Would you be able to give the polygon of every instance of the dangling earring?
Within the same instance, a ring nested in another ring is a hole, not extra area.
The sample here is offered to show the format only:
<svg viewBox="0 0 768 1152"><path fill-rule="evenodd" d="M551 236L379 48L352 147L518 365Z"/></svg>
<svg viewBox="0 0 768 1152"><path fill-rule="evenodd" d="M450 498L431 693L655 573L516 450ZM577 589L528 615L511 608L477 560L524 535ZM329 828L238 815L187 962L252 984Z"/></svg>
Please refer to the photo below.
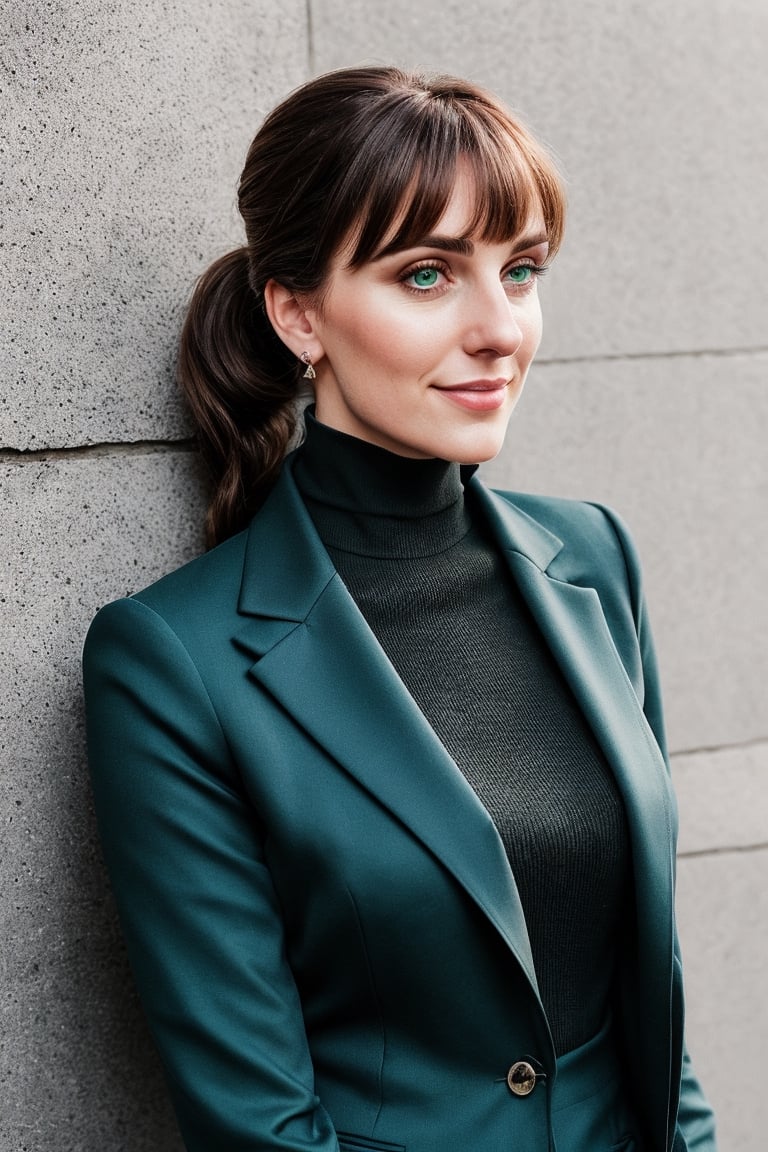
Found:
<svg viewBox="0 0 768 1152"><path fill-rule="evenodd" d="M300 359L306 366L302 379L314 380L316 377L316 372L313 366L308 352L304 351L301 355Z"/></svg>

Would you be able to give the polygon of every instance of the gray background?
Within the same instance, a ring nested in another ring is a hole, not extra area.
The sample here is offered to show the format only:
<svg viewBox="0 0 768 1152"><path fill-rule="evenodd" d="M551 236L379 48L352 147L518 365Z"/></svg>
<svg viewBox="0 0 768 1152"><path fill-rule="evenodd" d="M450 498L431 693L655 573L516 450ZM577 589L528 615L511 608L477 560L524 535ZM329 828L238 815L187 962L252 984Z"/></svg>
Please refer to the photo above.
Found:
<svg viewBox="0 0 768 1152"><path fill-rule="evenodd" d="M130 981L95 838L83 753L78 657L87 621L104 601L139 588L200 550L201 480L171 376L179 321L194 275L239 239L234 194L247 143L270 105L312 73L364 60L421 64L469 75L504 95L554 148L568 177L571 207L568 243L543 289L547 335L504 452L485 472L493 483L608 501L626 516L640 545L660 653L682 823L678 910L687 965L690 1044L703 1081L719 1112L723 1152L763 1152L767 1127L768 939L768 667L765 433L768 426L766 300L768 172L768 9L761 0L655 0L617 5L572 0L390 0L383 6L337 0L143 0L18 2L4 4L2 71L0 486L2 536L0 859L0 1152L178 1152L178 1137Z"/></svg>

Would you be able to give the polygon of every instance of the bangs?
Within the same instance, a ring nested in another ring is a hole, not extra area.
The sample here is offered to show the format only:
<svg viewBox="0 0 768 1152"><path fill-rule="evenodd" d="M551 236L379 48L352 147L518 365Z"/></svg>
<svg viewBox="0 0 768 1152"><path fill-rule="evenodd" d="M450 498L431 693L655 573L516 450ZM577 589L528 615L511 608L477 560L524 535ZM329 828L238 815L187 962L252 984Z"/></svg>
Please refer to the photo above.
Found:
<svg viewBox="0 0 768 1152"><path fill-rule="evenodd" d="M399 92L394 106L376 111L386 113L369 121L365 138L338 191L333 218L357 221L347 233L352 269L382 253L416 247L435 227L444 213L456 185L460 167L469 174L475 201L463 237L497 244L515 238L534 220L542 220L552 256L561 244L564 225L565 199L561 178L551 157L508 112L490 96L479 100L477 90L469 92L432 81L430 92Z"/></svg>

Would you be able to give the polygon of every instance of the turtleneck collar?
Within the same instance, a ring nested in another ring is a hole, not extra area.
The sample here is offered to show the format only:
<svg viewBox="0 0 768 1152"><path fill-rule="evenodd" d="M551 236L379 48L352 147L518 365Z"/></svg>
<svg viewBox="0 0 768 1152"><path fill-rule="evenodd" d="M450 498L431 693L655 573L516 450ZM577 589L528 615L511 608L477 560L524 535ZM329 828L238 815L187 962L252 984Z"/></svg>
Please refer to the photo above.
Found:
<svg viewBox="0 0 768 1152"><path fill-rule="evenodd" d="M305 413L306 437L297 453L293 475L323 542L328 546L356 554L391 558L436 555L455 544L469 531L470 523L464 504L463 479L475 469L438 459L415 459L402 456L318 422L310 408Z"/></svg>

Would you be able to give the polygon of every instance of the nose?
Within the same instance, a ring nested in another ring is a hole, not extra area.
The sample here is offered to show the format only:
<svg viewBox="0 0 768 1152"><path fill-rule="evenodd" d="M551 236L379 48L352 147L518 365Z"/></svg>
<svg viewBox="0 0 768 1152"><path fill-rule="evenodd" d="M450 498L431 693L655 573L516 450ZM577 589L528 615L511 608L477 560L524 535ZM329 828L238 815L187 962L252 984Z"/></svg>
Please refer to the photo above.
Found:
<svg viewBox="0 0 768 1152"><path fill-rule="evenodd" d="M515 302L511 300L498 278L495 283L476 287L467 303L465 335L465 351L473 355L484 355L500 358L513 356L523 342L523 331Z"/></svg>

